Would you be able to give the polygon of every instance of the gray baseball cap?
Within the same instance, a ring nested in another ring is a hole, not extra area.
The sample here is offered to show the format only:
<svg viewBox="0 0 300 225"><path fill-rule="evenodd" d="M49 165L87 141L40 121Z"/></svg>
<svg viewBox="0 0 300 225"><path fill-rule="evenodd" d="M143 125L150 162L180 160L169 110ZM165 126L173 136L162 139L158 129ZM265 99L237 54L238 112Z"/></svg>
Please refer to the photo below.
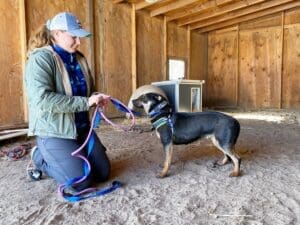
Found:
<svg viewBox="0 0 300 225"><path fill-rule="evenodd" d="M58 14L51 19L48 20L46 24L48 30L52 31L53 30L61 30L66 31L72 35L72 36L81 37L87 37L91 35L91 33L82 28L82 27L77 17L70 13L66 12L63 12Z"/></svg>

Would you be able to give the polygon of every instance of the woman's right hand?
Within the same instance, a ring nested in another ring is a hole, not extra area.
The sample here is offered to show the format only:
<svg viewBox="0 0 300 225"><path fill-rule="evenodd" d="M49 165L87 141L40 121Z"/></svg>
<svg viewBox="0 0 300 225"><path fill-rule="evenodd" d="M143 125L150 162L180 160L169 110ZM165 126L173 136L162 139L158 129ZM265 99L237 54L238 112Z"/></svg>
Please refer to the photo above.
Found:
<svg viewBox="0 0 300 225"><path fill-rule="evenodd" d="M104 105L108 104L110 97L111 96L100 93L96 93L98 94L95 94L89 97L88 102L90 107L97 105L99 105L101 107L106 106Z"/></svg>

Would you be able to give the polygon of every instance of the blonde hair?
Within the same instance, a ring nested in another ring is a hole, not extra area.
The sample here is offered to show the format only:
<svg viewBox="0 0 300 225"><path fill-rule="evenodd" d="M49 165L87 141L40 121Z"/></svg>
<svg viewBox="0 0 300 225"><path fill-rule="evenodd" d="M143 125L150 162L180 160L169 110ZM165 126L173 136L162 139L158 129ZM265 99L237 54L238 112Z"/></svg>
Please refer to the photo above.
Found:
<svg viewBox="0 0 300 225"><path fill-rule="evenodd" d="M34 35L31 36L28 42L27 53L27 58L28 58L30 54L35 48L39 48L50 44L54 42L53 36L52 36L50 31L48 30L46 25L43 25L37 29L34 34Z"/></svg>

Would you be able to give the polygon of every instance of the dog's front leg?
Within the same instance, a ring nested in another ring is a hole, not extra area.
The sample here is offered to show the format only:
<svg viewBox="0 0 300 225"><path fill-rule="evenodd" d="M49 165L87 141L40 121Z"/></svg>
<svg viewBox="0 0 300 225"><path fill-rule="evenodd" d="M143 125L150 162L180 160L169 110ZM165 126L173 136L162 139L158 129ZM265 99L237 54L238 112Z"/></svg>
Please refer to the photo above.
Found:
<svg viewBox="0 0 300 225"><path fill-rule="evenodd" d="M161 178L162 178L166 176L171 164L173 151L173 147L172 143L168 143L170 144L164 145L165 158L164 165L164 166L162 170L158 176L156 177Z"/></svg>

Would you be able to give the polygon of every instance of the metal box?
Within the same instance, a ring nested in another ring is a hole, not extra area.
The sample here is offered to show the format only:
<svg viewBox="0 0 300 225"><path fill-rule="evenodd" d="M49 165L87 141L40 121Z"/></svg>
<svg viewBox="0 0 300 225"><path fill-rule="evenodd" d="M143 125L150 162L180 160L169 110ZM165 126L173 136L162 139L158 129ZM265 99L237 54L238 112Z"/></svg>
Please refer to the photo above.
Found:
<svg viewBox="0 0 300 225"><path fill-rule="evenodd" d="M187 80L182 79L178 80L174 80L157 82L153 82L152 85L154 85L162 89L166 94L169 99L170 103L172 107L175 112L193 112L202 111L202 85L206 82L203 80Z"/></svg>

